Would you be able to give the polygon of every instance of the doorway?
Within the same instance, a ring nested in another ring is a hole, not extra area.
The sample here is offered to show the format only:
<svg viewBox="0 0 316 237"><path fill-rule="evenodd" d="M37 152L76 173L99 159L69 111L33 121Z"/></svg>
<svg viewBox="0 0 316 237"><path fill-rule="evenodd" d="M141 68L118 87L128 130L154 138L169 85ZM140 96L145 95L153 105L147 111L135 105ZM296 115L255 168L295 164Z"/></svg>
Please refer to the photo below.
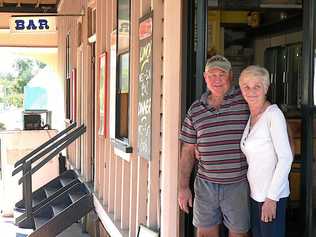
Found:
<svg viewBox="0 0 316 237"><path fill-rule="evenodd" d="M314 32L308 32L316 26L314 22L315 6L312 0L304 1L304 7L301 1L293 1L281 4L276 1L238 1L232 5L227 1L209 1L205 0L192 3L185 1L184 14L187 16L184 29L184 38L185 58L183 63L185 70L183 74L188 76L184 77L183 95L184 106L182 110L184 115L192 102L200 96L206 89L202 79L206 59L215 54L222 54L232 62L234 82L237 85L239 75L242 69L251 64L257 64L265 67L270 71L271 88L269 92L269 98L271 102L277 104L282 110L286 117L289 129L293 132L295 155L289 179L291 191L288 204L287 215L287 236L299 237L303 236L310 237L315 235L316 220L315 216L316 196L316 170L313 153L314 140L313 127L314 112L313 93L314 84L309 80L313 78L314 52L313 36ZM194 229L191 224L192 216L188 214L185 218L185 225L184 236L194 236Z"/></svg>

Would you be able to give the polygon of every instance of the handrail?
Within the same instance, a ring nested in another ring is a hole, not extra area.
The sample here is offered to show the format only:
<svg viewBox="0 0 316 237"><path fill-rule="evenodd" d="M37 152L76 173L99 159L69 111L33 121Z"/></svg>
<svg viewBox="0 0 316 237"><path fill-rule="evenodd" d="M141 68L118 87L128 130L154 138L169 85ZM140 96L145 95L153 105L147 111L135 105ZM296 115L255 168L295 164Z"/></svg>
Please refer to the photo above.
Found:
<svg viewBox="0 0 316 237"><path fill-rule="evenodd" d="M31 159L31 163L33 163L41 158L45 155L47 154L57 147L65 141L73 136L78 129L83 127L85 125L82 125L78 128L77 128L68 134L64 137L53 144L52 144L40 153ZM14 175L20 171L23 170L23 167L21 166L12 171L12 175Z"/></svg>
<svg viewBox="0 0 316 237"><path fill-rule="evenodd" d="M29 153L25 156L19 160L14 164L14 168L15 168L20 165L24 163L28 159L37 153L48 145L56 140L66 133L72 129L77 125L75 121L74 123L73 123L65 129L63 130L59 133L54 136L31 152Z"/></svg>
<svg viewBox="0 0 316 237"><path fill-rule="evenodd" d="M43 150L35 156L31 158L29 156L31 163L33 163L48 153L56 147L63 143L66 140L70 137L72 136L72 134L77 130L73 130L73 131L69 133L65 136L62 138L58 140L54 141L54 143L50 144L47 148ZM19 166L12 171L12 176L13 176L23 170L23 166ZM83 126L82 124L81 127Z"/></svg>
<svg viewBox="0 0 316 237"><path fill-rule="evenodd" d="M29 175L30 176L36 172L48 162L52 159L61 151L74 141L80 136L84 133L86 132L86 126L82 125L74 131L71 137L57 148L44 159L35 166L32 168L27 172L19 179L18 184L21 184L25 178L26 179ZM31 159L30 161L27 161L26 164L31 163Z"/></svg>
<svg viewBox="0 0 316 237"><path fill-rule="evenodd" d="M33 217L32 196L32 174L33 174L46 164L52 159L59 153L84 133L86 132L86 127L84 124L79 127L75 129L62 138L52 144L34 157L30 156L31 157L25 159L21 166L17 167L13 172L14 174L20 171L21 168L23 172L22 177L19 179L18 184L23 183L23 198L25 205L25 220L28 220L28 224L29 228L32 228L33 224L30 224L33 222L32 215ZM33 167L32 168L32 163L44 157L46 155L46 157ZM71 129L67 130L70 131Z"/></svg>

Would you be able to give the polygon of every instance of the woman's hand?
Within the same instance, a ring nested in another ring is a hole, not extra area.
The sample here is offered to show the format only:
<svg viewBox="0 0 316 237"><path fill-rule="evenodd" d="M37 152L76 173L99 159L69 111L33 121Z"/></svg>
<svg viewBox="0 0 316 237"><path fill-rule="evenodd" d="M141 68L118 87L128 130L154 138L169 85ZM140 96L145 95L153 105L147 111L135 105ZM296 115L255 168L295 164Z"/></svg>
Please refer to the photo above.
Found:
<svg viewBox="0 0 316 237"><path fill-rule="evenodd" d="M266 198L262 206L261 217L261 221L266 222L272 222L276 217L276 201L272 200L273 199Z"/></svg>

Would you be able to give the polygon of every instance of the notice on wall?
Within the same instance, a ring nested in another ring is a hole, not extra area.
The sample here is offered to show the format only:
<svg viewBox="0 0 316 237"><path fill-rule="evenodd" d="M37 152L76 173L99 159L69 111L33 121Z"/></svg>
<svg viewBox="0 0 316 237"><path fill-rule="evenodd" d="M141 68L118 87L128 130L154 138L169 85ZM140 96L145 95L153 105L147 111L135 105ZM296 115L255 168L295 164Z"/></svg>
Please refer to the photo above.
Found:
<svg viewBox="0 0 316 237"><path fill-rule="evenodd" d="M152 71L153 67L152 62L152 25L152 14L140 19L139 32L139 64L138 87L138 130L137 149L138 155L145 159L150 160L151 156L151 143L152 117L151 113L152 109Z"/></svg>

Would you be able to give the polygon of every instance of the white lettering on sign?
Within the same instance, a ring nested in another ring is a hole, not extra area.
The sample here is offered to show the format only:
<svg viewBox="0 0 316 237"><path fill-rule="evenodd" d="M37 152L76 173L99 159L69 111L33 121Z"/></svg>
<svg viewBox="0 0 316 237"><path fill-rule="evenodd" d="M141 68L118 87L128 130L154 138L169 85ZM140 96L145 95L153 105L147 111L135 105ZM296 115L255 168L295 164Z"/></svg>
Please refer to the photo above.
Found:
<svg viewBox="0 0 316 237"><path fill-rule="evenodd" d="M56 31L55 17L11 17L10 25L10 29L11 33L24 32L24 33L35 32L49 32Z"/></svg>
<svg viewBox="0 0 316 237"><path fill-rule="evenodd" d="M151 98L146 99L145 101L139 102L138 111L138 115L141 119L142 121L142 116L145 116L151 113Z"/></svg>
<svg viewBox="0 0 316 237"><path fill-rule="evenodd" d="M140 48L139 71L138 84L138 135L137 146L138 154L144 158L149 160L151 155L151 123L152 118L151 114L152 106L152 41L151 37L147 37L147 38L140 42L141 47Z"/></svg>

